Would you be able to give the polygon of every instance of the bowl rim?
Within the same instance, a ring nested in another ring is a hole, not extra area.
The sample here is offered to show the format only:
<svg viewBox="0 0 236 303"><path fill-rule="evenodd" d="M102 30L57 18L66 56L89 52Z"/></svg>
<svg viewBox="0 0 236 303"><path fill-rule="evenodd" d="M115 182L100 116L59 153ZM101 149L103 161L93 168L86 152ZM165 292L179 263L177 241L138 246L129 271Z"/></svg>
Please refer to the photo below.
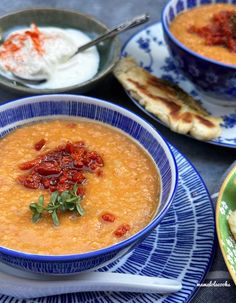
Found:
<svg viewBox="0 0 236 303"><path fill-rule="evenodd" d="M222 198L228 183L232 176L236 171L236 165L234 165L230 171L229 171L224 180L220 188L220 189L217 200L216 205L215 218L217 235L220 248L221 251L224 259L224 261L231 276L235 284L236 284L236 275L233 271L230 264L229 263L227 258L227 254L224 249L224 247L222 241L222 236L220 226L220 222L219 224L220 218L220 205L222 201Z"/></svg>
<svg viewBox="0 0 236 303"><path fill-rule="evenodd" d="M236 70L236 65L228 64L209 58L199 54L198 53L193 51L180 42L171 32L168 25L167 24L165 16L167 15L167 10L171 2L176 1L174 0L168 0L161 12L161 22L164 31L172 42L178 46L181 50L188 53L194 57L197 57L200 61L200 59L206 62L207 63L211 63L216 65L219 67L229 68L235 70ZM216 4L215 2L213 3L208 3L202 4L198 2L196 2L197 5L189 9L179 12L176 16L185 11L188 11L197 7L203 6L205 5ZM222 1L221 3L228 4Z"/></svg>
<svg viewBox="0 0 236 303"><path fill-rule="evenodd" d="M0 74L0 84L9 89L13 89L22 93L35 94L41 95L44 94L51 94L64 93L72 91L81 90L85 89L87 86L100 80L109 73L111 72L119 60L120 51L121 47L120 41L118 36L110 38L114 45L114 49L111 62L107 68L101 71L96 73L93 77L81 83L70 86L59 88L45 89L40 89L27 87L19 85L14 85L11 80L4 76ZM37 11L51 11L51 12L55 11L72 14L85 17L91 20L101 26L105 31L109 30L109 27L94 16L90 15L91 14L84 13L79 10L72 10L60 8L54 8L45 6L41 7L34 7L12 11L0 16L0 21L5 18L7 18L21 13ZM14 24L11 26L14 27Z"/></svg>
<svg viewBox="0 0 236 303"><path fill-rule="evenodd" d="M35 98L40 99L39 102L43 102L49 98L54 98L54 100L49 100L55 102L62 98L73 100L80 102L85 102L120 112L121 114L134 120L150 132L160 144L165 152L169 161L172 172L173 179L171 183L170 193L165 205L159 215L137 233L126 239L113 245L98 250L76 254L54 255L44 255L28 253L0 246L0 254L8 255L19 258L28 259L36 261L49 261L53 262L64 261L77 261L87 259L95 258L104 254L107 254L124 249L128 246L133 244L136 241L143 238L147 233L152 231L161 221L169 209L171 205L177 190L178 180L178 170L176 160L172 151L166 139L150 124L136 114L125 108L116 104L111 103L107 101L92 97L80 95L68 94L55 94L51 95L40 95L23 98L6 102L0 105L0 112L7 109L14 108L21 104L31 104ZM81 97L84 101L79 101Z"/></svg>

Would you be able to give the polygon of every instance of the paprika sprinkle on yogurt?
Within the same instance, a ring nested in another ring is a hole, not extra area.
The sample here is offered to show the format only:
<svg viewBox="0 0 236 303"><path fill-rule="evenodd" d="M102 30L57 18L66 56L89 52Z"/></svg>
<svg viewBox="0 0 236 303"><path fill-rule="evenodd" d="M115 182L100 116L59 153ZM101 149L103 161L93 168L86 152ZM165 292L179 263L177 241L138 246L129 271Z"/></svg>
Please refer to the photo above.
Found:
<svg viewBox="0 0 236 303"><path fill-rule="evenodd" d="M39 55L43 55L44 53L43 45L44 35L39 31L38 27L34 24L32 24L31 28L32 29L21 32L10 35L10 37L1 45L0 56L3 59L7 59L7 57L14 56L16 53L24 48L27 43L29 48L30 47L31 47L33 51L37 52ZM8 68L10 69L13 67L9 66ZM21 59L23 58L18 58Z"/></svg>
<svg viewBox="0 0 236 303"><path fill-rule="evenodd" d="M32 85L32 87L52 89L57 88L66 87L78 84L91 79L97 72L99 64L99 54L96 47L92 47L85 52L74 55L78 47L92 40L83 32L75 29L69 28L64 29L55 27L37 27L34 23L28 28L14 31L7 36L5 41L0 47L0 70L1 74L6 75L10 78L13 78L12 73L20 77L32 79L42 78L48 80L40 84Z"/></svg>

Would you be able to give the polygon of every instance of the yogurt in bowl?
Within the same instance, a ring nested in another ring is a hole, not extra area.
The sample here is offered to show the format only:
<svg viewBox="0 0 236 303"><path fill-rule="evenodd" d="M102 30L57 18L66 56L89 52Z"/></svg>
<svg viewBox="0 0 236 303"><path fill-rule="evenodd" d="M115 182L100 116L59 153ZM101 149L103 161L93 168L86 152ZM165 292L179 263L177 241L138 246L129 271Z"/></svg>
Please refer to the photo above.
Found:
<svg viewBox="0 0 236 303"><path fill-rule="evenodd" d="M54 8L30 8L8 14L0 17L0 28L4 42L14 32L29 30L32 31L31 24L36 24L39 31L45 34L48 29L52 34L52 29L63 30L63 39L69 40L71 50L67 52L63 53L62 57L52 57L58 62L56 66L60 65L60 68L66 68L64 64L77 47L92 39L92 40L108 31L108 27L98 20L93 17L76 10L71 11L69 10ZM96 48L91 48L78 55L78 61L82 60L85 54L96 53L98 62L96 60L98 67L94 69L92 78L79 83L79 79L72 83L70 82L72 77L71 68L63 80L56 76L57 80L62 83L60 87L58 82L57 88L49 87L49 83L42 85L27 87L18 82L13 80L9 77L5 77L0 73L0 86L4 89L23 95L44 94L51 94L69 92L83 93L92 89L99 85L101 81L105 79L112 70L119 59L120 51L120 45L118 37L113 37L96 45ZM70 63L75 70L80 72L81 78L86 73L91 72L91 69L84 63L79 67L74 68L76 57ZM60 43L53 43L52 47L55 52L62 49ZM32 64L38 61L31 56L30 59ZM2 73L6 76L6 71L2 69ZM88 63L90 64L91 59L89 56ZM54 60L52 64L54 67Z"/></svg>
<svg viewBox="0 0 236 303"><path fill-rule="evenodd" d="M65 29L54 27L38 27L33 23L30 28L13 31L7 37L5 41L0 48L0 64L1 74L13 78L11 72L21 77L33 79L44 78L48 79L47 81L38 85L31 85L32 88L47 89L54 89L63 87L67 87L82 83L94 77L98 71L99 65L99 54L96 47L92 47L85 51L73 56L79 46L87 43L92 40L82 31L69 28Z"/></svg>

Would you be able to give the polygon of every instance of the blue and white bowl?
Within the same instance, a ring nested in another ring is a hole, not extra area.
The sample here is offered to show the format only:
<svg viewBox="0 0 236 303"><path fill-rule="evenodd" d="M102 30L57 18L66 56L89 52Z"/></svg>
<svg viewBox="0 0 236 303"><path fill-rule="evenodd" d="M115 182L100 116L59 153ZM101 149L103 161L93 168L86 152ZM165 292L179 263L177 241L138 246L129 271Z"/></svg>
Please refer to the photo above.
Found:
<svg viewBox="0 0 236 303"><path fill-rule="evenodd" d="M86 253L69 255L51 256L31 254L13 250L5 247L0 247L0 261L16 268L36 273L51 274L70 274L98 268L103 266L126 254L145 238L161 221L167 212L173 200L177 185L178 176L175 159L167 143L157 131L150 125L134 114L116 105L100 100L88 97L72 95L45 95L26 98L11 102L0 106L0 138L6 135L14 129L29 122L50 119L58 119L65 118L74 119L78 117L86 118L102 122L115 127L125 132L142 145L147 152L151 155L159 171L161 182L161 194L159 207L157 213L149 224L139 232L131 237L115 245L99 250Z"/></svg>
<svg viewBox="0 0 236 303"><path fill-rule="evenodd" d="M165 40L168 46L169 51L174 61L176 66L196 87L203 96L206 101L221 105L236 106L236 66L222 63L205 57L194 52L186 47L173 36L169 29L170 24L176 16L185 11L206 4L223 3L236 4L235 0L198 0L200 1L192 0L170 0L163 9L162 16L162 23Z"/></svg>

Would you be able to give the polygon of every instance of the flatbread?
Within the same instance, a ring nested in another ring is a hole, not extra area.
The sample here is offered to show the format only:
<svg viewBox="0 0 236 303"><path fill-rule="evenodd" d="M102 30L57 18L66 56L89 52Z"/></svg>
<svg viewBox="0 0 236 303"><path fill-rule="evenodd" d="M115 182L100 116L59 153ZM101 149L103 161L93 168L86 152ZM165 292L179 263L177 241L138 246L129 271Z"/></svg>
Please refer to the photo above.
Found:
<svg viewBox="0 0 236 303"><path fill-rule="evenodd" d="M166 81L158 78L152 75L142 68L138 66L136 62L130 57L125 57L119 61L114 70L114 75L129 93L148 111L155 115L172 130L178 133L184 134L188 134L200 140L210 140L219 136L221 132L220 124L223 120L218 117L211 116L189 95L177 86Z"/></svg>

